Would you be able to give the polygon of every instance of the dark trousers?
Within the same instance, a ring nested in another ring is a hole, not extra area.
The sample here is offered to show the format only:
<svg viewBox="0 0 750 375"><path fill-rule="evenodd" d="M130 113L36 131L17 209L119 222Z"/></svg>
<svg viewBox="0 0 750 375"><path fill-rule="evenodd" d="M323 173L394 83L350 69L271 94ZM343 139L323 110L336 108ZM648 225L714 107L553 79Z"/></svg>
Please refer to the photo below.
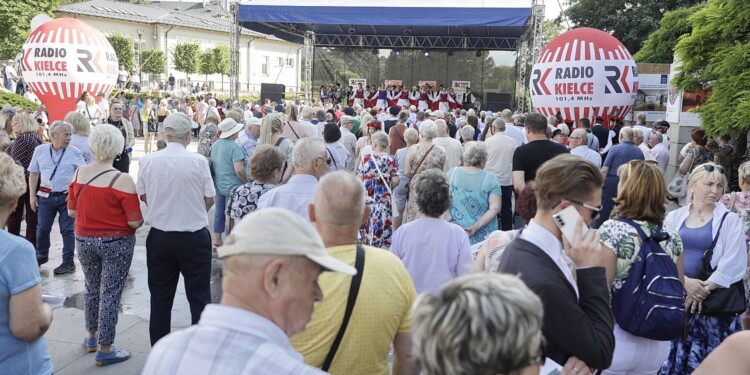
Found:
<svg viewBox="0 0 750 375"><path fill-rule="evenodd" d="M75 240L74 229L75 223L75 219L68 216L67 209L67 193L60 195L51 195L47 198L43 197L38 197L38 223L36 232L37 242L37 253L43 256L48 256L50 247L50 234L55 217L58 216L58 222L60 231L63 241L63 263L74 263Z"/></svg>
<svg viewBox="0 0 750 375"><path fill-rule="evenodd" d="M611 212L615 205L614 198L617 198L617 186L619 183L619 177L615 176L606 177L602 192L602 209L600 212L600 216L592 223L591 228L597 229L607 220L608 220Z"/></svg>
<svg viewBox="0 0 750 375"><path fill-rule="evenodd" d="M123 152L122 154L115 158L114 162L113 163L113 167L121 172L125 173L129 173L129 168L130 160L129 155L127 152Z"/></svg>
<svg viewBox="0 0 750 375"><path fill-rule="evenodd" d="M509 186L501 186L501 209L499 214L500 224L500 229L504 231L513 230L513 210L512 206L513 186L511 185Z"/></svg>
<svg viewBox="0 0 750 375"><path fill-rule="evenodd" d="M210 232L205 228L195 232L166 232L152 227L147 237L146 243L147 253L148 285L151 296L150 301L150 337L152 346L160 339L170 333L171 327L171 311L180 273L183 277L186 294L190 307L192 324L198 323L201 314L205 306L210 303L211 245Z"/></svg>
<svg viewBox="0 0 750 375"><path fill-rule="evenodd" d="M27 192L19 198L16 208L9 216L7 222L8 232L15 235L20 235L21 228L21 224L24 220L24 214L25 212L26 230L25 237L32 245L36 246L37 213L31 209L29 192L27 189Z"/></svg>

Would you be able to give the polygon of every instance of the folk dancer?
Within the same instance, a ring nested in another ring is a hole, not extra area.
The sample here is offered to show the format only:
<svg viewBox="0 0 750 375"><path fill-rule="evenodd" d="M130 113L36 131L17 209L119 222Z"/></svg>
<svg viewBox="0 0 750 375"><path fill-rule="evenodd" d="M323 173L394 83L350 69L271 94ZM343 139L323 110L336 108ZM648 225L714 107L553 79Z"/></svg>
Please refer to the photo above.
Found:
<svg viewBox="0 0 750 375"><path fill-rule="evenodd" d="M358 88L355 90L353 103L354 105L358 105L364 108L365 103L364 102L364 95L365 93L362 87L362 83L358 83Z"/></svg>
<svg viewBox="0 0 750 375"><path fill-rule="evenodd" d="M379 90L377 92L377 99L376 107L380 110L384 110L387 108L388 104L388 93L386 89L385 90L385 85L381 85Z"/></svg>
<svg viewBox="0 0 750 375"><path fill-rule="evenodd" d="M368 94L367 107L368 108L375 108L377 104L378 96L378 91L375 85L372 85L370 90Z"/></svg>
<svg viewBox="0 0 750 375"><path fill-rule="evenodd" d="M425 111L429 109L429 102L430 98L429 96L429 92L426 86L423 86L419 93L419 95L417 107L419 111Z"/></svg>
<svg viewBox="0 0 750 375"><path fill-rule="evenodd" d="M470 87L466 87L466 92L462 95L461 102L463 106L463 109L467 109L466 110L474 108L474 104L476 99L474 95L471 91Z"/></svg>
<svg viewBox="0 0 750 375"><path fill-rule="evenodd" d="M450 110L450 107L448 99L449 95L444 86L442 84L440 87L440 91L438 95L438 102L439 104L438 109L444 113Z"/></svg>
<svg viewBox="0 0 750 375"><path fill-rule="evenodd" d="M417 108L420 95L420 93L419 86L414 86L413 88L414 90L409 93L410 106L413 106Z"/></svg>
<svg viewBox="0 0 750 375"><path fill-rule="evenodd" d="M460 100L455 93L453 88L449 89L447 100L448 98L449 109L454 110L462 107Z"/></svg>
<svg viewBox="0 0 750 375"><path fill-rule="evenodd" d="M398 86L401 90L398 95L398 99L397 104L398 106L403 108L404 107L408 108L411 105L409 97L410 96L410 92L403 87L405 86Z"/></svg>
<svg viewBox="0 0 750 375"><path fill-rule="evenodd" d="M439 100L440 94L437 90L436 87L431 87L431 89L428 93L429 104L429 108L431 111L435 111L439 109Z"/></svg>

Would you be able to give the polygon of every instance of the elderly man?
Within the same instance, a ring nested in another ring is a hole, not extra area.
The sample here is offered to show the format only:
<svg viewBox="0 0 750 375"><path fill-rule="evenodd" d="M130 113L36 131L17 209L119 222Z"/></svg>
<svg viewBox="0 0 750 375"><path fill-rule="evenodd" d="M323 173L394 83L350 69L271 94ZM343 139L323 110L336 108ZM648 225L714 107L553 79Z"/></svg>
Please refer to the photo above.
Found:
<svg viewBox="0 0 750 375"><path fill-rule="evenodd" d="M213 116L217 118L221 118L221 117L216 106L217 104L216 99L212 98L211 97L208 101L208 107L206 110L206 116L207 118Z"/></svg>
<svg viewBox="0 0 750 375"><path fill-rule="evenodd" d="M500 120L496 120L492 122L492 127L487 131L493 135L485 140L487 151L487 159L484 170L495 176L500 184L501 188L501 196L502 202L499 216L500 222L500 228L505 231L512 229L512 194L513 190L512 173L513 154L518 146L515 140L506 135L506 124Z"/></svg>
<svg viewBox="0 0 750 375"><path fill-rule="evenodd" d="M326 173L328 165L331 162L323 139L306 137L299 140L294 147L293 157L294 175L283 186L273 189L264 195L258 200L257 209L259 210L270 207L281 207L289 209L308 220L307 206L313 202L314 191L319 179Z"/></svg>
<svg viewBox="0 0 750 375"><path fill-rule="evenodd" d="M313 116L314 118L315 111L312 107L308 106L303 106L300 111L300 117L299 122L303 124L307 128L309 137L317 137L322 138L322 133L318 133L318 129L312 122Z"/></svg>
<svg viewBox="0 0 750 375"><path fill-rule="evenodd" d="M515 140L518 147L526 143L527 143L526 134L519 129L514 125L512 112L508 109L504 109L500 114L501 119L505 124L505 135Z"/></svg>
<svg viewBox="0 0 750 375"><path fill-rule="evenodd" d="M569 138L570 153L581 157L593 163L597 168L601 168L602 164L602 158L600 154L590 149L586 144L588 137L587 130L579 128L572 132Z"/></svg>
<svg viewBox="0 0 750 375"><path fill-rule="evenodd" d="M256 118L251 115L250 118L245 118L245 129L239 133L235 142L243 148L250 159L253 155L258 145L258 140L260 136L260 130L262 121L260 119ZM245 113L251 113L253 112L247 111ZM252 179L249 175L248 179Z"/></svg>
<svg viewBox="0 0 750 375"><path fill-rule="evenodd" d="M183 113L169 115L163 124L168 146L163 150L142 157L136 188L137 193L148 206L144 221L151 226L146 243L149 290L151 294L150 303L150 337L152 345L170 332L172 307L179 276L183 275L186 294L190 307L193 325L197 323L204 308L210 301L211 245L211 240L208 228L208 211L214 203L216 193L207 160L202 155L186 150L191 138L191 121Z"/></svg>
<svg viewBox="0 0 750 375"><path fill-rule="evenodd" d="M356 303L345 329L345 334L336 349L332 349L336 335L342 325L347 308L351 288L354 284L352 279L336 274L325 274L320 277L320 286L326 299L317 305L310 321L303 333L291 339L293 346L305 356L305 362L335 375L353 374L364 375L384 375L389 373L388 354L392 344L395 356L392 371L394 375L417 374L418 370L412 357L410 309L416 294L412 281L405 267L397 257L387 251L357 244L357 234L360 227L369 217L369 208L364 205L365 192L361 181L353 174L337 171L322 178L315 191L314 205L310 205L309 214L330 255L348 264L357 264L362 257L363 269L356 299L350 303Z"/></svg>
<svg viewBox="0 0 750 375"><path fill-rule="evenodd" d="M353 134L352 130L354 126L354 118L351 116L345 115L341 117L340 124L341 136L340 143L345 147L349 154L345 164L345 170L353 171L355 167L355 152L357 137Z"/></svg>
<svg viewBox="0 0 750 375"><path fill-rule="evenodd" d="M667 148L663 142L663 137L661 133L654 131L650 136L648 142L651 147L651 154L658 164L660 168L665 173L670 159L669 152Z"/></svg>
<svg viewBox="0 0 750 375"><path fill-rule="evenodd" d="M322 271L327 270L354 276L356 269L327 254L320 237L311 226L298 216L288 210L274 208L251 213L240 222L223 246L217 252L224 261L223 292L220 304L207 306L198 324L167 336L152 349L143 371L143 375L158 374L191 374L212 375L237 374L312 375L325 373L302 363L302 358L291 346L288 337L302 332L310 318L314 303L322 300L325 295L318 283ZM342 276L347 282L352 278Z"/></svg>
<svg viewBox="0 0 750 375"><path fill-rule="evenodd" d="M617 195L617 187L619 183L619 177L617 173L619 167L633 160L644 160L644 154L640 148L633 143L634 133L634 128L626 127L620 130L619 139L619 144L613 147L609 152L601 168L602 175L605 176L605 180L602 192L602 208L597 219L592 225L593 228L597 228L605 221L609 219L609 215L614 205L614 199Z"/></svg>
<svg viewBox="0 0 750 375"><path fill-rule="evenodd" d="M592 150L599 153L600 146L598 138L592 133L591 128L591 121L587 118L581 118L578 122L578 126L583 129L587 131L587 136L586 145Z"/></svg>
<svg viewBox="0 0 750 375"><path fill-rule="evenodd" d="M68 215L67 208L68 186L72 179L77 168L85 165L81 151L74 146L69 146L73 129L72 125L62 121L55 121L50 128L50 135L51 143L46 143L36 147L28 168L29 174L29 184L33 192L30 196L30 203L31 209L37 211L38 221L36 232L36 255L39 266L47 262L50 248L50 233L56 216L58 216L58 223L63 242L62 264L53 270L54 274L65 274L75 270L74 256L75 244L74 225L76 220Z"/></svg>
<svg viewBox="0 0 750 375"><path fill-rule="evenodd" d="M648 144L644 142L644 136L642 131L638 129L633 129L633 140L636 146L640 148L644 155L644 160L651 161L656 161L652 154L650 148Z"/></svg>
<svg viewBox="0 0 750 375"><path fill-rule="evenodd" d="M449 136L447 122L443 119L439 119L435 121L437 130L436 132L436 136L433 140L433 144L444 148L446 153L445 168L449 170L451 168L460 166L462 161L463 147L459 141Z"/></svg>
<svg viewBox="0 0 750 375"><path fill-rule="evenodd" d="M636 116L636 123L633 127L633 129L640 130L643 132L643 136L645 140L649 139L652 129L647 126L646 125L646 113L642 112L639 112Z"/></svg>

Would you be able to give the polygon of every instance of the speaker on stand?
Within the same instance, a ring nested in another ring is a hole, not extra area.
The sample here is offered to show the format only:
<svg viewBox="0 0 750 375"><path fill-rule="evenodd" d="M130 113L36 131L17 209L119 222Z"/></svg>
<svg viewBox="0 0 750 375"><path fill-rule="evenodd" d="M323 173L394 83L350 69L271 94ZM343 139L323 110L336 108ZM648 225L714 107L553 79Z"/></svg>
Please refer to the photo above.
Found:
<svg viewBox="0 0 750 375"><path fill-rule="evenodd" d="M512 95L508 93L496 92L485 92L484 99L484 104L483 109L495 112L501 111L505 109L511 109Z"/></svg>
<svg viewBox="0 0 750 375"><path fill-rule="evenodd" d="M279 100L284 98L285 89L285 85L280 84L261 83L261 93L260 98L262 102L266 99L270 99L270 100L275 102L279 102Z"/></svg>

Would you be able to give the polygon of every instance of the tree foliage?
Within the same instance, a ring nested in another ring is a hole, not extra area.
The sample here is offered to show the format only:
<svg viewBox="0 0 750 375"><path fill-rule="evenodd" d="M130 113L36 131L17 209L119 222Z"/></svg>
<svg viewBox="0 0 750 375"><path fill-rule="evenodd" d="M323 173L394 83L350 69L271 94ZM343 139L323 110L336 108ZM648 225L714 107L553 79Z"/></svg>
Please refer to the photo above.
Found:
<svg viewBox="0 0 750 375"><path fill-rule="evenodd" d="M141 70L143 73L154 74L163 74L166 70L166 57L164 53L159 50L154 49L152 50L146 50L142 52L142 57L143 65Z"/></svg>
<svg viewBox="0 0 750 375"><path fill-rule="evenodd" d="M125 69L129 71L133 68L135 55L133 48L133 39L129 36L119 32L115 32L106 36L107 39L112 46L118 59L119 64L125 67Z"/></svg>
<svg viewBox="0 0 750 375"><path fill-rule="evenodd" d="M174 63L175 69L188 75L197 73L200 66L199 61L201 52L200 49L200 44L196 42L182 42L175 46L174 50L172 52L172 56Z"/></svg>
<svg viewBox="0 0 750 375"><path fill-rule="evenodd" d="M659 26L659 21L665 12L677 9L689 7L704 1L702 0L569 0L569 6L565 12L575 27L591 27L610 33L624 44L631 54L638 52L649 34L656 30Z"/></svg>
<svg viewBox="0 0 750 375"><path fill-rule="evenodd" d="M225 75L229 75L230 71L230 63L229 58L230 50L229 45L225 44L221 44L211 50L212 57L213 73Z"/></svg>
<svg viewBox="0 0 750 375"><path fill-rule="evenodd" d="M706 6L688 18L693 28L690 34L682 37L675 48L675 52L681 63L680 71L672 81L679 87L686 90L707 88L713 93L703 106L697 109L701 112L702 126L711 134L735 134L746 133L750 125L750 57L750 8L745 0L710 0Z"/></svg>
<svg viewBox="0 0 750 375"><path fill-rule="evenodd" d="M543 47L550 43L554 39L561 34L566 31L566 27L563 24L560 18L550 19L544 20L543 27L543 34L542 45Z"/></svg>
<svg viewBox="0 0 750 375"><path fill-rule="evenodd" d="M673 60L675 46L682 35L690 34L692 30L692 25L688 19L699 10L704 8L706 3L702 3L689 8L675 10L665 13L660 22L659 28L648 36L641 49L634 56L635 61L641 63L656 63L671 64Z"/></svg>
<svg viewBox="0 0 750 375"><path fill-rule="evenodd" d="M30 33L30 23L33 17L42 13L47 15L53 17L51 11L58 6L58 0L5 0L0 2L0 17L3 21L0 24L0 59L6 59L15 58L17 54L21 51L23 43Z"/></svg>
<svg viewBox="0 0 750 375"><path fill-rule="evenodd" d="M200 52L199 61L198 73L204 75L214 74L212 61L213 59L213 55L211 50L209 50Z"/></svg>

